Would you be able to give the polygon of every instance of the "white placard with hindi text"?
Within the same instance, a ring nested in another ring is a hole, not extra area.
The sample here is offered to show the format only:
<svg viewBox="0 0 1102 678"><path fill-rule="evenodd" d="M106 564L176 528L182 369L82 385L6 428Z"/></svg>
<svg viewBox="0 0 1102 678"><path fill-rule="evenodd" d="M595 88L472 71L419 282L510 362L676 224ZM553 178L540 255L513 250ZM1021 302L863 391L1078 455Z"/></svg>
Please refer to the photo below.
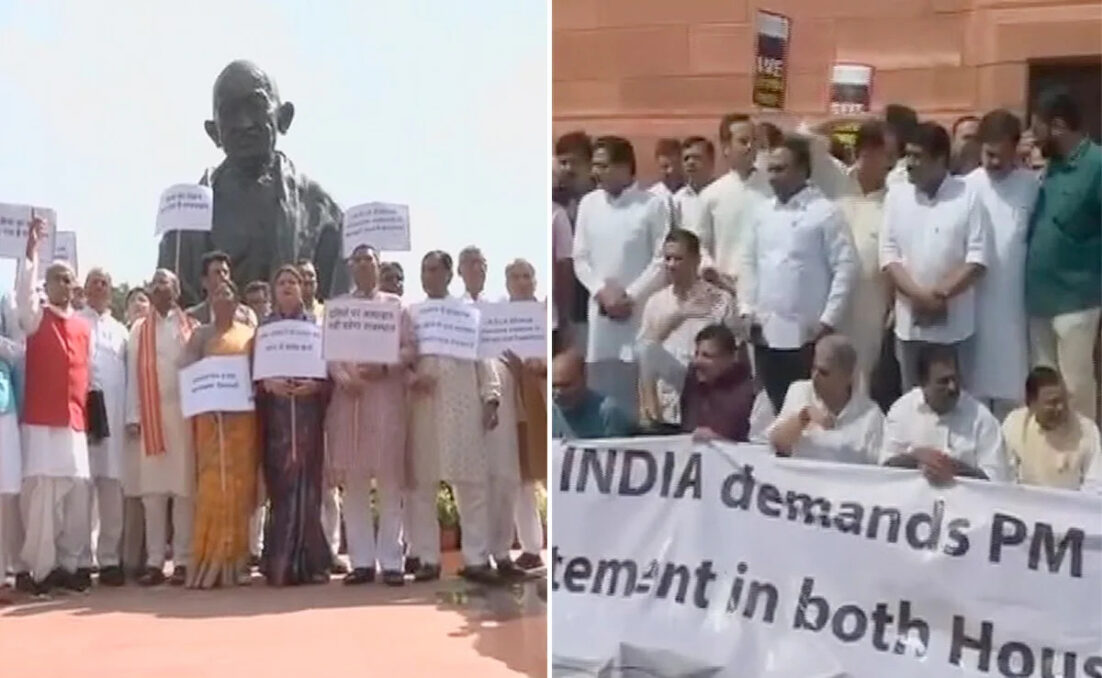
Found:
<svg viewBox="0 0 1102 678"><path fill-rule="evenodd" d="M245 412L255 410L253 390L248 356L213 356L205 358L179 371L179 385L183 416L190 417L207 412Z"/></svg>
<svg viewBox="0 0 1102 678"><path fill-rule="evenodd" d="M398 303L346 297L327 301L324 308L325 316L323 339L323 355L326 361L385 364L395 364L399 363L401 307Z"/></svg>
<svg viewBox="0 0 1102 678"><path fill-rule="evenodd" d="M490 359L500 357L506 350L510 350L522 359L531 358L545 358L547 347L546 320L546 305L537 301L524 301L512 302L507 301L494 303L480 303L479 358Z"/></svg>
<svg viewBox="0 0 1102 678"><path fill-rule="evenodd" d="M45 236L39 244L38 253L39 264L44 269L54 258L57 235L57 214L51 209L26 205L0 204L0 258L16 259L20 260L25 258L29 225L32 218L32 212L45 221L47 226Z"/></svg>
<svg viewBox="0 0 1102 678"><path fill-rule="evenodd" d="M429 300L413 306L413 321L418 343L418 353L422 355L437 355L469 360L478 359L478 341L480 318L480 311L476 305L463 303L457 300Z"/></svg>
<svg viewBox="0 0 1102 678"><path fill-rule="evenodd" d="M253 370L254 381L272 378L290 378L323 379L327 376L326 364L322 354L322 329L314 322L298 320L284 320L265 324L256 331Z"/></svg>
<svg viewBox="0 0 1102 678"><path fill-rule="evenodd" d="M56 245L54 249L54 255L51 262L63 261L69 264L79 280L79 271L77 253L77 240L76 233L71 231L58 231L56 234ZM38 272L39 279L44 281L48 265L40 265Z"/></svg>
<svg viewBox="0 0 1102 678"><path fill-rule="evenodd" d="M345 212L343 222L343 238L344 256L349 258L358 246L369 245L379 251L411 251L409 209L407 205L373 202L351 207Z"/></svg>
<svg viewBox="0 0 1102 678"><path fill-rule="evenodd" d="M213 193L211 187L194 184L179 184L166 189L161 195L157 217L155 235L159 235L172 231L210 231L212 227L213 213Z"/></svg>

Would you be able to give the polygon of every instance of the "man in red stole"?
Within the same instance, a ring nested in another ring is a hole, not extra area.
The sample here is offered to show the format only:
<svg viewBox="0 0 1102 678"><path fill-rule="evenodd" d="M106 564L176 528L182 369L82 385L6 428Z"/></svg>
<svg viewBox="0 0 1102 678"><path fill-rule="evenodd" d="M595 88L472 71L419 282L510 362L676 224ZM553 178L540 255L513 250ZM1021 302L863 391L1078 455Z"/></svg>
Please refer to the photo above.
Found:
<svg viewBox="0 0 1102 678"><path fill-rule="evenodd" d="M22 422L24 465L21 501L26 536L21 556L30 568L37 594L43 595L56 586L85 591L90 585L90 572L77 570L81 553L90 546L91 531L89 519L90 475L86 428L86 406L91 348L89 324L72 310L73 291L77 286L75 273L69 265L58 261L48 267L45 277L45 302L34 291L39 266L37 248L45 232L45 222L32 213L25 255L17 277L16 302L20 326L26 337L26 373L27 385Z"/></svg>
<svg viewBox="0 0 1102 678"><path fill-rule="evenodd" d="M129 339L128 365L127 429L130 435L140 436L142 452L139 464L139 482L145 516L147 551L147 569L138 582L145 587L164 583L169 499L172 505L173 551L174 570L171 583L176 586L185 584L190 551L196 476L192 428L183 414L179 392L178 363L196 323L178 306L179 282L171 271L160 269L154 273L149 290L152 309L146 316L135 322Z"/></svg>

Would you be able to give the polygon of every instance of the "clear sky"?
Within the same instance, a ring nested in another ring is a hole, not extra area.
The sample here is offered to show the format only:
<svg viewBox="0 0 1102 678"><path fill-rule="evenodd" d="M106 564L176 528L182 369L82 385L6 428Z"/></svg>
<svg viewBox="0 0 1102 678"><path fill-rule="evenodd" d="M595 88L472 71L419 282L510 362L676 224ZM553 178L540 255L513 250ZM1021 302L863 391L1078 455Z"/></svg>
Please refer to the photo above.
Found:
<svg viewBox="0 0 1102 678"><path fill-rule="evenodd" d="M278 145L302 171L318 181L344 207L375 200L410 204L413 252L383 257L400 261L406 270L408 300L420 298L419 261L425 250L440 248L455 254L466 244L480 245L489 260L488 294L504 295L504 265L520 256L537 266L540 296L547 294L548 89L547 4L537 0L269 1L254 0L171 2L0 0L0 202L50 206L58 211L59 229L77 231L80 272L102 264L120 281L136 283L148 278L156 264L156 241L152 235L159 193L174 183L194 183L223 157L204 132L203 121L211 116L211 86L222 68L236 58L252 59L274 76L283 98L296 104L295 121ZM1 261L0 289L10 289L15 264Z"/></svg>

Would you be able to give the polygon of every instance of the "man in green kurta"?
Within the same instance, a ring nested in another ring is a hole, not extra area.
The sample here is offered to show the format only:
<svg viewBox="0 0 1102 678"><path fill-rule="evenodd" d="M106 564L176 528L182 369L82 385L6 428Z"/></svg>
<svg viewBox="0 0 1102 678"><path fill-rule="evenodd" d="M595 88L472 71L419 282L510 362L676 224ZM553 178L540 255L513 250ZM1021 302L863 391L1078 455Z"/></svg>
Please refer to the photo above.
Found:
<svg viewBox="0 0 1102 678"><path fill-rule="evenodd" d="M1070 93L1059 90L1043 94L1032 116L1033 133L1049 161L1031 219L1027 251L1025 301L1029 318L1030 345L1033 365L1047 365L1058 369L1068 388L1074 409L1091 420L1096 419L1096 403L1099 375L1094 359L1094 349L1098 340L1102 298L1102 149L1085 135L1078 105Z"/></svg>
<svg viewBox="0 0 1102 678"><path fill-rule="evenodd" d="M294 117L294 104L281 101L274 81L256 65L246 61L234 61L224 69L215 82L213 94L213 119L205 122L207 135L227 156L217 168L206 172L200 183L211 186L214 194L212 231L172 231L161 237L158 266L176 271L181 285L181 304L188 306L202 302L203 255L216 249L228 253L232 260L233 279L239 289L256 280L268 281L280 266L306 258L314 262L319 277L319 296L324 298L347 291L347 272L340 264L342 211L322 187L297 171L289 159L275 148L278 135L286 133Z"/></svg>

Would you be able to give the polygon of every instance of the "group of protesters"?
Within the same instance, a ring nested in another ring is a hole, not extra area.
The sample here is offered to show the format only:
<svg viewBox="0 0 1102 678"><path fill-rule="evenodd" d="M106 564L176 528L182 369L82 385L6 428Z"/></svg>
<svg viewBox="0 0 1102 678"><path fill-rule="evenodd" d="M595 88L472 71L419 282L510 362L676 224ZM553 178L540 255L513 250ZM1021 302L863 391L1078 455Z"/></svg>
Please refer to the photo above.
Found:
<svg viewBox="0 0 1102 678"><path fill-rule="evenodd" d="M557 138L552 210L556 313L553 369L552 437L587 438L683 433L700 440L748 441L770 446L778 456L918 468L936 484L959 476L1102 493L1102 448L1097 425L1102 257L1102 149L1087 136L1079 107L1070 92L1054 89L1040 95L1027 122L1003 108L959 119L948 129L899 103L859 121L851 149L829 137L830 122L783 132L766 120L735 113L722 116L717 144L705 136L660 140L654 152L661 179L649 188L639 186L633 145L626 138L572 132Z"/></svg>
<svg viewBox="0 0 1102 678"><path fill-rule="evenodd" d="M327 582L337 573L351 586L380 580L391 587L442 576L438 495L451 492L458 513L464 578L489 585L538 573L543 536L536 491L546 475L546 362L507 354L489 361L420 354L409 305L403 303L404 272L369 246L356 247L347 260L352 297L400 305L400 363L327 363L326 378L272 378L256 382L254 411L183 414L179 371L210 356L251 356L258 327L278 321L324 322L316 269L309 260L281 266L270 281L252 281L239 291L226 253L211 251L202 258L204 301L189 309L180 308L180 283L172 270L158 269L148 284L130 291L123 321L111 315L112 279L106 269L91 268L82 287L67 262L48 263L40 288L38 252L46 224L34 217L13 295L5 298L0 344L0 586L12 575L16 591L39 595L135 583L209 588L249 583L254 567L274 586ZM488 262L473 245L453 258L441 250L424 254L419 275L427 299L469 303L482 302ZM509 301L536 300L535 268L519 258L504 268ZM461 300L448 294L456 269L465 287ZM515 536L523 554L511 558Z"/></svg>

